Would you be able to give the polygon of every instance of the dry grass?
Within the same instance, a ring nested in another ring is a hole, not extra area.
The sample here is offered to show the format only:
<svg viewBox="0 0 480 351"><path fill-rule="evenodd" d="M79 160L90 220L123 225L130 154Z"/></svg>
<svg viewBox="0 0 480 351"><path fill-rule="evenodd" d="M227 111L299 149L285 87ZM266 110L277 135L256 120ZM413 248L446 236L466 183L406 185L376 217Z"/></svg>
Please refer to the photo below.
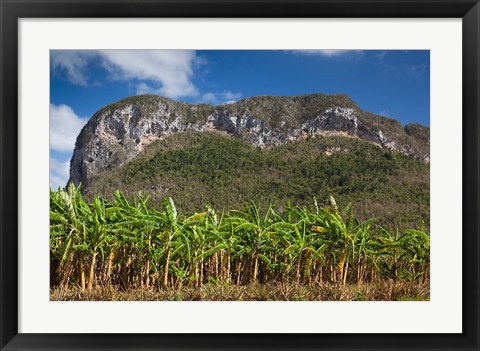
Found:
<svg viewBox="0 0 480 351"><path fill-rule="evenodd" d="M70 288L66 290L59 287L51 289L50 301L425 301L429 301L429 282L421 283L389 280L371 284L342 286L326 284L318 285L311 287L285 283L267 284L253 284L244 286L217 284L207 284L199 288L184 287L180 289L152 290L133 289L124 291L110 287L98 287L90 291L83 291L79 288Z"/></svg>

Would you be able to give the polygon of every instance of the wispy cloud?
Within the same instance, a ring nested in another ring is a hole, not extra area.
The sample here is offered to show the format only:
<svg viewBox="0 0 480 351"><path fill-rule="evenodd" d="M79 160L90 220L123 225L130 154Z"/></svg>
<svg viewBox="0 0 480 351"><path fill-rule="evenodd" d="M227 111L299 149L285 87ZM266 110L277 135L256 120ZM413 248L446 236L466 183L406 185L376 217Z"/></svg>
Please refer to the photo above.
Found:
<svg viewBox="0 0 480 351"><path fill-rule="evenodd" d="M379 67L386 71L390 72L394 72L398 74L405 74L410 76L423 74L427 71L427 67L424 63L416 64L410 64L410 65L402 63L396 62L393 60L389 60L390 56L388 55L388 51L381 51L374 56L377 61ZM404 51L405 55L409 51Z"/></svg>
<svg viewBox="0 0 480 351"><path fill-rule="evenodd" d="M383 60L385 57L387 53L386 51L382 51L376 54L376 59L379 61L383 61Z"/></svg>
<svg viewBox="0 0 480 351"><path fill-rule="evenodd" d="M424 64L414 64L416 65L412 65L406 66L406 73L410 75L424 74L426 72L427 68L428 67Z"/></svg>
<svg viewBox="0 0 480 351"><path fill-rule="evenodd" d="M62 104L60 105L50 104L50 149L55 151L64 152L71 152L73 151L76 139L80 131L87 121L87 120L80 117L74 112L72 108L67 105Z"/></svg>
<svg viewBox="0 0 480 351"><path fill-rule="evenodd" d="M135 88L136 88L136 94L139 95L145 94L154 93L155 89L144 82L141 82L137 84Z"/></svg>
<svg viewBox="0 0 480 351"><path fill-rule="evenodd" d="M50 156L50 185L53 190L55 190L59 187L64 187L68 181L69 177L70 162L66 161L62 162Z"/></svg>
<svg viewBox="0 0 480 351"><path fill-rule="evenodd" d="M88 65L94 60L99 60L100 64L108 73L108 77L114 80L137 81L137 93L154 93L173 98L189 96L198 96L199 93L193 82L194 68L195 64L202 64L203 60L197 57L196 52L192 50L105 50L93 51L71 50L53 50L51 54L52 70L57 73L65 73L67 78L71 83L83 86L94 84L88 75Z"/></svg>
<svg viewBox="0 0 480 351"><path fill-rule="evenodd" d="M74 84L82 86L89 86L89 79L87 69L89 62L97 56L97 52L89 50L51 50L51 67L52 71L58 74L64 73L69 81Z"/></svg>
<svg viewBox="0 0 480 351"><path fill-rule="evenodd" d="M390 58L387 51L382 51L373 56L377 63L377 66L384 71L390 73L394 73L399 72L399 69L398 64L393 64L389 58Z"/></svg>
<svg viewBox="0 0 480 351"><path fill-rule="evenodd" d="M345 50L325 49L313 49L309 50L292 50L290 51L296 54L307 55L312 55L312 56L316 55L330 58L342 56L349 54L350 55L359 56L363 56L364 53L363 50Z"/></svg>
<svg viewBox="0 0 480 351"><path fill-rule="evenodd" d="M226 104L233 103L240 99L243 95L240 93L236 93L229 91L222 91L224 92L216 93L210 92L204 93L199 101L200 102L214 104Z"/></svg>

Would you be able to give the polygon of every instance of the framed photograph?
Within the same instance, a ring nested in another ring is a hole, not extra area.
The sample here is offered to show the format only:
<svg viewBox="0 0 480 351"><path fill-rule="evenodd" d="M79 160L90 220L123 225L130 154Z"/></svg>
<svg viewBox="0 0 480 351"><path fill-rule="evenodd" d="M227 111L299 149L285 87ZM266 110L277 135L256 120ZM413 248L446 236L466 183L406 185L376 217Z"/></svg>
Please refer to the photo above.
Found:
<svg viewBox="0 0 480 351"><path fill-rule="evenodd" d="M51 349L266 349L385 350L416 349L479 350L479 324L478 155L480 6L476 0L386 1L145 1L40 1L1 1L1 120L0 346L2 350Z"/></svg>

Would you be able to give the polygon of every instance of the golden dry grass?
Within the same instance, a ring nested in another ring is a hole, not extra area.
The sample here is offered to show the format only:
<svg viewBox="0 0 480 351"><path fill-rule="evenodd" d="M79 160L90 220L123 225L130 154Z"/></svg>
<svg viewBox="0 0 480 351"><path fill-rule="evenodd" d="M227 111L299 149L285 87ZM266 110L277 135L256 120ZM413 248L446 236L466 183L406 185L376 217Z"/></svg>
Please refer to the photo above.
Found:
<svg viewBox="0 0 480 351"><path fill-rule="evenodd" d="M79 288L70 288L66 290L59 287L52 289L50 295L51 301L428 301L430 297L429 293L430 289L429 282L422 283L389 280L380 282L361 285L349 285L343 286L328 284L317 285L311 287L287 283L265 284L252 284L243 286L220 284L207 284L199 288L183 287L179 289L156 290L132 289L124 291L110 287L98 287L90 291L83 291Z"/></svg>

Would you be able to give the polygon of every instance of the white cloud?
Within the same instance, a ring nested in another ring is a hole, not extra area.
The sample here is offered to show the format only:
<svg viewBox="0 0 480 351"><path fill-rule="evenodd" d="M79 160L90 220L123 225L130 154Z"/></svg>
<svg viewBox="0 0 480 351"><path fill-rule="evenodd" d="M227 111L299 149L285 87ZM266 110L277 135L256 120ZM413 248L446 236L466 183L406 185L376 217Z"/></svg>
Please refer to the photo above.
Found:
<svg viewBox="0 0 480 351"><path fill-rule="evenodd" d="M71 83L83 86L88 86L87 68L88 62L97 55L95 51L85 50L51 50L51 67L52 71L62 71L66 74L68 79Z"/></svg>
<svg viewBox="0 0 480 351"><path fill-rule="evenodd" d="M203 102L210 103L217 103L218 99L216 95L217 94L215 94L211 92L207 92L209 93L204 93L201 98L202 103Z"/></svg>
<svg viewBox="0 0 480 351"><path fill-rule="evenodd" d="M50 187L55 190L59 187L64 187L69 179L70 160L75 144L76 138L87 121L76 114L70 106L63 104L58 105L50 104L50 150L65 154L66 161L62 161L50 156Z"/></svg>
<svg viewBox="0 0 480 351"><path fill-rule="evenodd" d="M87 72L88 64L95 59L99 60L100 64L108 71L110 79L119 80L135 80L140 82L137 86L137 93L154 93L173 98L198 95L197 89L192 81L195 64L202 64L203 60L197 57L195 51L191 50L121 50L77 51L55 50L52 54L52 70L60 70L65 72L70 82L78 85L87 86L91 84Z"/></svg>
<svg viewBox="0 0 480 351"><path fill-rule="evenodd" d="M230 101L234 100L233 101L240 99L242 96L242 94L240 93L235 93L228 91L223 91L221 95L223 99L225 99Z"/></svg>
<svg viewBox="0 0 480 351"><path fill-rule="evenodd" d="M200 102L214 104L228 104L233 103L240 99L242 97L242 93L234 93L230 91L225 91L218 93L210 92L204 93L201 97Z"/></svg>
<svg viewBox="0 0 480 351"><path fill-rule="evenodd" d="M139 95L155 93L155 89L144 82L141 82L136 85L136 94Z"/></svg>
<svg viewBox="0 0 480 351"><path fill-rule="evenodd" d="M64 187L68 181L69 177L70 162L66 161L62 162L50 156L50 187L54 190L58 189L58 187Z"/></svg>
<svg viewBox="0 0 480 351"><path fill-rule="evenodd" d="M69 106L62 104L60 105L50 104L50 149L53 150L63 152L73 152L74 147L77 136L87 120L79 117Z"/></svg>
<svg viewBox="0 0 480 351"><path fill-rule="evenodd" d="M193 67L196 57L195 51L189 50L102 50L98 53L103 59L103 63L112 76L118 79L125 80L136 79L141 81L148 80L160 85L156 91L161 95L175 98L185 96L194 96L198 94L197 90L191 80L193 73Z"/></svg>
<svg viewBox="0 0 480 351"><path fill-rule="evenodd" d="M314 49L310 50L293 50L291 51L297 54L310 55L318 55L326 57L336 57L347 54L363 55L363 50L341 50L327 49L321 50Z"/></svg>

